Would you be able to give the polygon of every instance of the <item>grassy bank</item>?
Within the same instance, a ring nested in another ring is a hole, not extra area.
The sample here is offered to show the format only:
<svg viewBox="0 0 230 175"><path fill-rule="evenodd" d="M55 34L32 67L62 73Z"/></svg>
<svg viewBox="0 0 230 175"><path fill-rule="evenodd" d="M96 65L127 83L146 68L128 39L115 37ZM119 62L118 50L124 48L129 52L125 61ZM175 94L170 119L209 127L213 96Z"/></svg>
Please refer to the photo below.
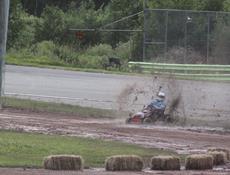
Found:
<svg viewBox="0 0 230 175"><path fill-rule="evenodd" d="M148 76L159 76L167 78L169 78L173 77L177 79L203 81L219 81L228 82L230 81L229 74L223 74L224 70L225 71L229 72L229 68L221 68L221 69L209 67L207 68L197 67L199 68L188 68L188 64L183 67L172 67L174 66L168 68L164 66L155 68L154 67L146 68L148 69L143 68L139 71L135 69L131 68L123 68L122 71L119 70L115 68L110 68L107 70L102 69L98 68L99 69L87 68L81 68L74 66L76 65L67 64L63 62L59 61L55 61L47 57L43 57L35 58L31 59L31 57L24 57L19 59L8 55L6 58L6 64L22 66L29 66L41 68L60 69L64 70L77 71L97 73L101 73L114 74L125 75ZM203 71L210 72L217 71L211 74L207 74L201 73ZM188 70L197 72L197 74L192 74L185 71L189 71ZM155 71L158 70L160 71ZM179 71L180 73L177 72Z"/></svg>
<svg viewBox="0 0 230 175"><path fill-rule="evenodd" d="M79 71L90 72L96 72L94 73L101 72L106 72L105 70L99 69L80 68L78 68L73 65L68 64L58 61L54 61L45 57L40 57L36 59L26 58L27 57L20 59L13 57L7 56L6 59L6 64L13 65L22 66L26 66L42 68L60 69L65 70Z"/></svg>
<svg viewBox="0 0 230 175"><path fill-rule="evenodd" d="M45 156L56 154L71 154L80 155L84 158L86 166L93 167L103 167L105 158L112 155L123 154L134 154L139 155L147 159L154 155L163 154L175 154L171 152L158 149L151 149L143 148L134 145L117 142L106 141L95 139L84 138L49 135L35 134L0 131L0 166L19 167L42 167L42 161Z"/></svg>
<svg viewBox="0 0 230 175"><path fill-rule="evenodd" d="M123 73L117 69L113 68L111 68L108 70L102 69L84 68L76 67L76 65L68 64L62 61L50 59L49 57L39 57L25 56L17 58L19 57L17 56L8 54L5 60L6 64L13 65L22 66L26 66L42 68L58 69L76 71L90 72L97 73L104 73L123 74L128 74L128 72L124 72L123 70Z"/></svg>
<svg viewBox="0 0 230 175"><path fill-rule="evenodd" d="M74 105L60 103L48 102L39 101L33 100L16 98L12 97L2 97L3 107L4 108L10 108L14 109L23 110L34 112L41 112L60 113L74 115L85 116L83 117L106 118L112 118L121 115L128 115L124 112L120 112L112 110L101 109L95 108L85 107Z"/></svg>

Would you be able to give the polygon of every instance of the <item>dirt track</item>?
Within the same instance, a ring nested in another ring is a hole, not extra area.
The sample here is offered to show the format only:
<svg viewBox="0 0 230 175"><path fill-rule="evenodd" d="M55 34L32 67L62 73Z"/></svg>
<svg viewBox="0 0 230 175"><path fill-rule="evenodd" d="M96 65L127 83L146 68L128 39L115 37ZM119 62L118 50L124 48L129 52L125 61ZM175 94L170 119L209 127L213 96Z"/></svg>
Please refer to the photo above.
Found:
<svg viewBox="0 0 230 175"><path fill-rule="evenodd" d="M149 170L142 172L106 172L105 170L101 169L84 170L83 172L69 171L53 171L38 169L26 169L26 170L19 168L10 169L6 168L0 168L0 175L77 175L75 174L80 175L157 175L155 174L162 175L229 175L230 172L210 171L175 171L171 172L167 171L147 171Z"/></svg>
<svg viewBox="0 0 230 175"><path fill-rule="evenodd" d="M74 116L67 116L59 114L35 113L19 111L6 110L0 112L0 129L11 129L19 131L33 132L77 136L100 138L110 140L117 140L130 143L134 143L146 147L155 147L174 150L180 153L191 153L204 152L209 147L225 147L230 148L230 134L222 132L215 132L212 130L199 130L196 128L185 128L173 127L171 128L159 126L124 125L124 120L93 119ZM82 173L78 172L77 174L82 175L92 174L99 175L110 175L117 174L124 175L133 174L137 175L142 174L192 174L205 174L212 175L216 174L225 175L230 174L229 170L224 172L218 171L218 173L212 171L198 172L200 171L192 172L184 171L169 173L171 172L151 172L147 171L139 173L121 172L123 173L109 173L102 170L86 170ZM7 174L14 175L33 175L41 174L48 175L53 174L58 175L64 172L37 170L29 170L0 168L0 174L9 175ZM66 172L64 174L73 174L77 172ZM228 169L229 169L230 165L227 165Z"/></svg>
<svg viewBox="0 0 230 175"><path fill-rule="evenodd" d="M88 137L99 138L110 140L117 140L130 143L134 143L146 147L155 147L169 149L176 151L179 153L198 152L203 152L209 147L225 147L230 148L230 133L221 133L210 130L199 130L196 128L185 128L173 127L153 126L131 125L124 125L124 119L115 120L86 118L74 116L66 116L58 114L47 114L30 113L14 111L4 111L0 113L0 129L11 129L20 131L35 132L53 134L57 134Z"/></svg>

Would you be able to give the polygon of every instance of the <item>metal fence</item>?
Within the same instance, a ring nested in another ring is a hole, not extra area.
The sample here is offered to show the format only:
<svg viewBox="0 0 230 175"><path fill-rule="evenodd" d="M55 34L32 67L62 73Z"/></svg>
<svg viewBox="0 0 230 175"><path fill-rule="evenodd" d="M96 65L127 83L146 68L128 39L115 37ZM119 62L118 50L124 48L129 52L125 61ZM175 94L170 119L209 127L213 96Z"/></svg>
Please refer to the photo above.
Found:
<svg viewBox="0 0 230 175"><path fill-rule="evenodd" d="M154 9L153 9L144 9L144 22L143 45L143 60L146 61L166 63L199 64L230 64L230 54L229 50L230 42L229 43L230 35L230 13L222 12L197 11L185 10Z"/></svg>

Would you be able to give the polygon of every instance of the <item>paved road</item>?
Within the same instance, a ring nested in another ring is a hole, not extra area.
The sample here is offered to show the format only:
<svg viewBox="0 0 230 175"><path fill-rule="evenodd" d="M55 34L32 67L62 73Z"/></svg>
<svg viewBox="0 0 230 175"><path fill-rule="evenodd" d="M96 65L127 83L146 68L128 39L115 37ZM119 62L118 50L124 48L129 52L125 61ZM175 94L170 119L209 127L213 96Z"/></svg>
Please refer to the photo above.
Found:
<svg viewBox="0 0 230 175"><path fill-rule="evenodd" d="M32 95L34 98L59 100L69 103L81 103L82 105L86 105L101 106L105 105L105 108L111 108L116 100L117 96L128 82L132 82L129 77L98 73L88 73L68 71L61 70L47 69L34 68L28 67L14 66L9 65L6 66L5 83L5 94L17 94L24 97Z"/></svg>
<svg viewBox="0 0 230 175"><path fill-rule="evenodd" d="M157 88L161 85L164 87L169 100L172 96L176 96L179 92L182 96L183 106L186 111L193 114L197 113L202 114L202 110L206 115L208 110L213 115L228 114L230 110L230 83L221 83L197 81L175 80L170 80L152 77L144 77L120 75L115 75L99 73L91 73L67 71L61 70L35 68L18 66L6 65L5 82L5 95L17 95L21 97L29 97L44 100L48 100L57 101L74 104L79 104L85 106L90 106L104 108L130 108L136 109L150 101L152 96L156 93Z"/></svg>

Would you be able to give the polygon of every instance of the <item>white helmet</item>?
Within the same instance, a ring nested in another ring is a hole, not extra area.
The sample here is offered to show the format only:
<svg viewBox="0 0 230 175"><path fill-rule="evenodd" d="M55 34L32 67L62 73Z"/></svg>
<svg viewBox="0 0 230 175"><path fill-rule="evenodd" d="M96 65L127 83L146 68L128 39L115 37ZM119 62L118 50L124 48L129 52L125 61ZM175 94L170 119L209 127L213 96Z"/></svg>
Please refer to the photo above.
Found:
<svg viewBox="0 0 230 175"><path fill-rule="evenodd" d="M158 94L158 97L163 98L165 98L165 93L164 93L160 91Z"/></svg>

